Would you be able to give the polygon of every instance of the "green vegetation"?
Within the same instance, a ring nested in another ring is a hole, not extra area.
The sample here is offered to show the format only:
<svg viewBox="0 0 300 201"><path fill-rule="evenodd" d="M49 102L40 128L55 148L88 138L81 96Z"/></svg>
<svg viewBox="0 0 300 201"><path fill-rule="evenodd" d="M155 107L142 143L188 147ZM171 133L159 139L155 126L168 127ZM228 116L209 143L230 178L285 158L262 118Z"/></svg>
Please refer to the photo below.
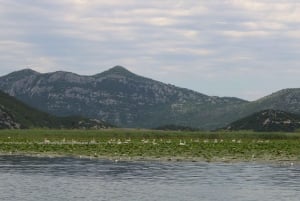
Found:
<svg viewBox="0 0 300 201"><path fill-rule="evenodd" d="M67 129L76 128L101 128L112 127L112 126L104 122L85 118L76 116L66 117L59 117L42 112L29 106L28 106L15 98L8 95L0 91L0 128L15 128L17 127L12 125L19 125L20 128L63 128Z"/></svg>
<svg viewBox="0 0 300 201"><path fill-rule="evenodd" d="M300 133L259 133L247 131L243 132L187 132L165 131L117 129L110 129L108 130L91 130L87 131L81 130L4 130L0 131L0 153L5 154L31 154L35 155L40 154L44 156L50 155L75 156L121 160L151 159L158 160L182 160L199 161L199 160L212 161L300 161Z"/></svg>

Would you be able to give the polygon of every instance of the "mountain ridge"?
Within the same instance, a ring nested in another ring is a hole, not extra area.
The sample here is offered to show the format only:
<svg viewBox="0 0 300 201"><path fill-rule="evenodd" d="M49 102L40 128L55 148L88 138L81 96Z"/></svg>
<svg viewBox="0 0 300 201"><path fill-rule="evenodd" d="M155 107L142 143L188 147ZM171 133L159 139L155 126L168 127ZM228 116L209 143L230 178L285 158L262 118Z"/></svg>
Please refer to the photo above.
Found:
<svg viewBox="0 0 300 201"><path fill-rule="evenodd" d="M300 88L285 89L251 102L235 97L227 97L209 96L192 90L171 85L135 74L121 66L116 66L101 73L93 75L79 75L71 72L59 71L48 73L41 73L28 69L17 71L7 75L0 77L0 89L26 103L40 110L59 116L81 115L90 118L102 119L115 125L122 127L145 128L153 128L165 125L177 125L207 130L219 128L224 126L234 121L265 109L269 109L280 110L290 112L300 113Z"/></svg>
<svg viewBox="0 0 300 201"><path fill-rule="evenodd" d="M0 89L26 103L43 111L60 116L77 115L82 115L89 118L98 118L122 127L136 127L151 128L160 126L164 124L178 124L186 126L208 129L212 128L220 124L229 123L230 117L215 121L215 116L226 116L226 111L248 101L236 98L209 96L192 90L178 87L148 78L137 75L120 66L116 66L101 73L90 76L83 76L68 72L60 71L49 73L37 73L33 71L19 72L20 76L14 76L15 73L0 77Z"/></svg>
<svg viewBox="0 0 300 201"><path fill-rule="evenodd" d="M272 93L272 94L265 96L255 101L249 102L240 107L238 112L236 114L241 116L240 117L249 115L253 113L268 109L278 110L287 112L292 113L300 114L300 88L286 88L288 89L283 89Z"/></svg>

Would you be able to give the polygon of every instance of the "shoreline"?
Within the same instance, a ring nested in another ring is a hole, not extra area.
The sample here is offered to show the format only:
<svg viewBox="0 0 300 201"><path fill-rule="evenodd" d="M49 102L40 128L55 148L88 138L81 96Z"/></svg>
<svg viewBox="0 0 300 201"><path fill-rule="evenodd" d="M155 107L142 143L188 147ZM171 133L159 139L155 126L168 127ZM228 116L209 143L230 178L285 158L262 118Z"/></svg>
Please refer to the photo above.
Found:
<svg viewBox="0 0 300 201"><path fill-rule="evenodd" d="M176 157L169 157L165 156L161 157L146 156L140 157L142 156L107 156L101 155L97 156L77 155L64 154L50 153L24 153L20 152L12 153L7 153L1 152L0 156L12 156L40 158L71 158L78 159L101 160L106 160L116 162L179 162L177 163L183 162L200 163L198 162L213 163L223 163L227 164L242 163L252 163L267 164L290 165L300 165L300 160L283 158L284 157L274 159L269 157L263 158L257 158L249 160L241 157L240 158L236 157L214 157L210 159L206 159L202 157L184 157L180 156Z"/></svg>

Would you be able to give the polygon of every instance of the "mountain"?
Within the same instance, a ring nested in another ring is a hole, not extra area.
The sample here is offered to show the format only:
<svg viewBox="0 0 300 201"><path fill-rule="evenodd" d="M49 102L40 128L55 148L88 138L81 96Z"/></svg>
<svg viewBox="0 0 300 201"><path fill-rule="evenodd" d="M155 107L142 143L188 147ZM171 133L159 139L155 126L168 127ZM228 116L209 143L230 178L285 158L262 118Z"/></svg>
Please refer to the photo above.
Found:
<svg viewBox="0 0 300 201"><path fill-rule="evenodd" d="M153 128L163 125L178 125L206 129L211 129L223 126L231 122L237 118L234 111L238 111L239 107L249 102L236 98L208 96L194 91L167 84L137 75L120 66L116 66L104 72L91 76L83 76L68 72L39 73L29 69L14 72L0 78L0 89L26 103L31 106L52 114L62 116L75 115L79 115L91 118L97 118L121 127L130 127Z"/></svg>
<svg viewBox="0 0 300 201"><path fill-rule="evenodd" d="M269 109L270 110L265 110L258 112L246 117L232 123L225 127L225 130L243 130L264 131L294 131L295 129L300 128L300 115L295 114L277 110L273 110Z"/></svg>
<svg viewBox="0 0 300 201"><path fill-rule="evenodd" d="M238 110L229 111L230 113L235 115L236 119L236 120L250 115L257 112L270 109L283 111L298 114L300 114L300 88L292 88L288 89L285 89L275 92L270 95L266 96L255 101L249 102L241 105L236 109Z"/></svg>
<svg viewBox="0 0 300 201"><path fill-rule="evenodd" d="M110 127L110 125L98 120L79 117L58 117L48 114L44 112L41 112L19 101L12 97L7 94L0 91L0 129L8 129L31 128L61 128L76 129L93 128L97 129Z"/></svg>
<svg viewBox="0 0 300 201"><path fill-rule="evenodd" d="M252 102L247 105L246 110L257 111L259 111L265 109L270 109L286 111L288 112L300 114L300 88L295 88L293 89L284 89L262 98L256 101Z"/></svg>

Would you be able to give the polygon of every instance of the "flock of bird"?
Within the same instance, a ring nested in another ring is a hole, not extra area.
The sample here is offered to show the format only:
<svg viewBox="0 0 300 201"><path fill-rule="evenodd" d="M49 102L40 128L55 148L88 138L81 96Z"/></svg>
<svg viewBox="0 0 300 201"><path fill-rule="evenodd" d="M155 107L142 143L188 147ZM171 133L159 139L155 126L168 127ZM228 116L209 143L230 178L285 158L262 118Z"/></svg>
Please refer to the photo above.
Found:
<svg viewBox="0 0 300 201"><path fill-rule="evenodd" d="M68 141L65 138L58 142L59 141L50 141L49 139L45 138L43 143L46 144L115 144L119 145L124 144L128 144L133 142L130 138L124 140L112 138L110 140L101 142L97 141L93 138L92 140L83 142L81 141L76 141L72 139ZM188 145L187 141L182 139L178 140L164 139L166 140L160 139L147 139L143 138L142 140L138 141L134 141L135 144L139 142L143 144L148 144L157 145L161 143L166 144L164 143L169 144L173 143L177 144L177 142L179 146L184 146ZM200 142L207 143L212 143L216 144L217 143L221 143L225 142L225 140L221 139L202 139L204 140L196 139L190 139L189 143L202 143ZM232 140L227 140L226 142L236 143L238 144L242 143L242 139L230 139ZM253 140L252 143L268 143L271 141L269 140Z"/></svg>

